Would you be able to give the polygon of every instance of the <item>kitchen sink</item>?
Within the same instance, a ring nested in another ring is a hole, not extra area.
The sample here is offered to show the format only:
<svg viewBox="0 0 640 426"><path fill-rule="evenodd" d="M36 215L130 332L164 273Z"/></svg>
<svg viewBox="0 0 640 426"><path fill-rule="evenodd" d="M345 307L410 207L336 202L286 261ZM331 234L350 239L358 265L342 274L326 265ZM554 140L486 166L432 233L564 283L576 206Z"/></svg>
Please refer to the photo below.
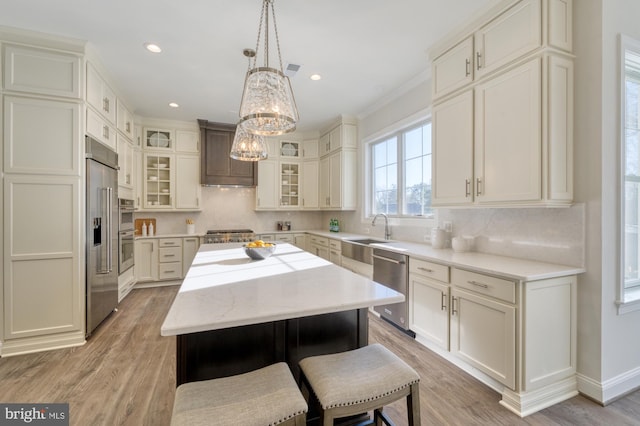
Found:
<svg viewBox="0 0 640 426"><path fill-rule="evenodd" d="M387 243L391 242L387 240L382 240L366 238L364 239L347 239L343 241L345 241L358 244L366 245L382 243Z"/></svg>
<svg viewBox="0 0 640 426"><path fill-rule="evenodd" d="M342 250L342 256L364 263L372 265L373 261L372 255L373 251L373 247L369 246L372 244L385 243L390 243L391 241L386 240L366 238L361 239L355 238L357 239L346 239L342 240L341 248Z"/></svg>

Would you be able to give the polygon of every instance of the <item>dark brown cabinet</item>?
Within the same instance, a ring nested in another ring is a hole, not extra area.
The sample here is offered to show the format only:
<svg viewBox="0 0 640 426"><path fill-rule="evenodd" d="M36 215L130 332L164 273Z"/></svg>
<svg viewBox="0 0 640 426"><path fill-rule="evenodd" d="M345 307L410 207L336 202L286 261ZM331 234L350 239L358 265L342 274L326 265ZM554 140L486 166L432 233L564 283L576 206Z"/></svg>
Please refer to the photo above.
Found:
<svg viewBox="0 0 640 426"><path fill-rule="evenodd" d="M251 162L235 160L229 156L235 133L236 125L212 122L198 119L200 128L202 145L201 154L201 184L206 185L241 186L257 186L257 162Z"/></svg>

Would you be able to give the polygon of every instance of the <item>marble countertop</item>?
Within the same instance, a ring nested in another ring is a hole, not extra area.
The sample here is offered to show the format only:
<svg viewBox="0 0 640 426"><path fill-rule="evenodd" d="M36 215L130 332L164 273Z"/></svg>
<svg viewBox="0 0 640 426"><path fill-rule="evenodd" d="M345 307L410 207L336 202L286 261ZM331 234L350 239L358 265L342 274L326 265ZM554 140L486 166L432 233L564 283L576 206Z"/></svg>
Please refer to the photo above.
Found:
<svg viewBox="0 0 640 426"><path fill-rule="evenodd" d="M520 281L532 281L578 274L586 272L584 268L572 266L534 261L523 259L476 252L456 252L451 249L435 249L431 245L389 240L391 241L379 244L372 244L373 247L382 248L396 252L407 254L411 257L443 264L476 272L489 274ZM336 239L345 240L356 238L367 238L366 235L343 233L337 233L325 231L307 231L312 234Z"/></svg>
<svg viewBox="0 0 640 426"><path fill-rule="evenodd" d="M384 304L404 301L402 294L358 275L289 244L278 244L273 255L266 260L254 261L245 256L241 243L207 244L201 246L161 327L161 335L166 336L177 335L280 320L369 307Z"/></svg>

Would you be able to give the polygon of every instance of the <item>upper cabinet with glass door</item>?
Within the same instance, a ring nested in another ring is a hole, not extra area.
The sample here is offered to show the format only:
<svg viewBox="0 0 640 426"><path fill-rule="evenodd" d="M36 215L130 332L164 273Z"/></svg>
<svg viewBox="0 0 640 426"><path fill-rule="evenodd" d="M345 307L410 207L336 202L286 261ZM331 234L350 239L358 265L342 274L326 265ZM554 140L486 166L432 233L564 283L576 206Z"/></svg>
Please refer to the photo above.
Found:
<svg viewBox="0 0 640 426"><path fill-rule="evenodd" d="M144 134L143 141L145 149L158 150L164 150L173 151L174 147L173 131L169 130L150 128L144 128Z"/></svg>
<svg viewBox="0 0 640 426"><path fill-rule="evenodd" d="M280 206L284 208L299 208L301 197L300 191L301 187L301 167L300 163L290 163L280 162Z"/></svg>
<svg viewBox="0 0 640 426"><path fill-rule="evenodd" d="M279 142L279 154L280 158L287 159L298 159L302 157L302 143L298 141L285 141L283 140Z"/></svg>

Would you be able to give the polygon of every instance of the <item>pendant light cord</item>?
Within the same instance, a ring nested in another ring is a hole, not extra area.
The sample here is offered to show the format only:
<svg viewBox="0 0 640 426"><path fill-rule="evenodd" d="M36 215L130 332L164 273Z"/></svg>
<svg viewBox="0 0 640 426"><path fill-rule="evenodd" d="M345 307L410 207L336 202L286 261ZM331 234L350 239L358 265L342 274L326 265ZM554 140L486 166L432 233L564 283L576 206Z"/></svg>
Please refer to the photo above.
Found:
<svg viewBox="0 0 640 426"><path fill-rule="evenodd" d="M271 7L271 13L273 21L274 32L275 36L279 63L281 73L284 69L281 57L281 52L279 42L279 36L277 28L275 11L274 6L274 0L263 0L263 5L261 13L258 32L256 44L256 54L254 58L252 67L256 68L257 59L260 43L262 33L263 23L265 28L264 53L264 66L268 68L269 66L269 3Z"/></svg>

